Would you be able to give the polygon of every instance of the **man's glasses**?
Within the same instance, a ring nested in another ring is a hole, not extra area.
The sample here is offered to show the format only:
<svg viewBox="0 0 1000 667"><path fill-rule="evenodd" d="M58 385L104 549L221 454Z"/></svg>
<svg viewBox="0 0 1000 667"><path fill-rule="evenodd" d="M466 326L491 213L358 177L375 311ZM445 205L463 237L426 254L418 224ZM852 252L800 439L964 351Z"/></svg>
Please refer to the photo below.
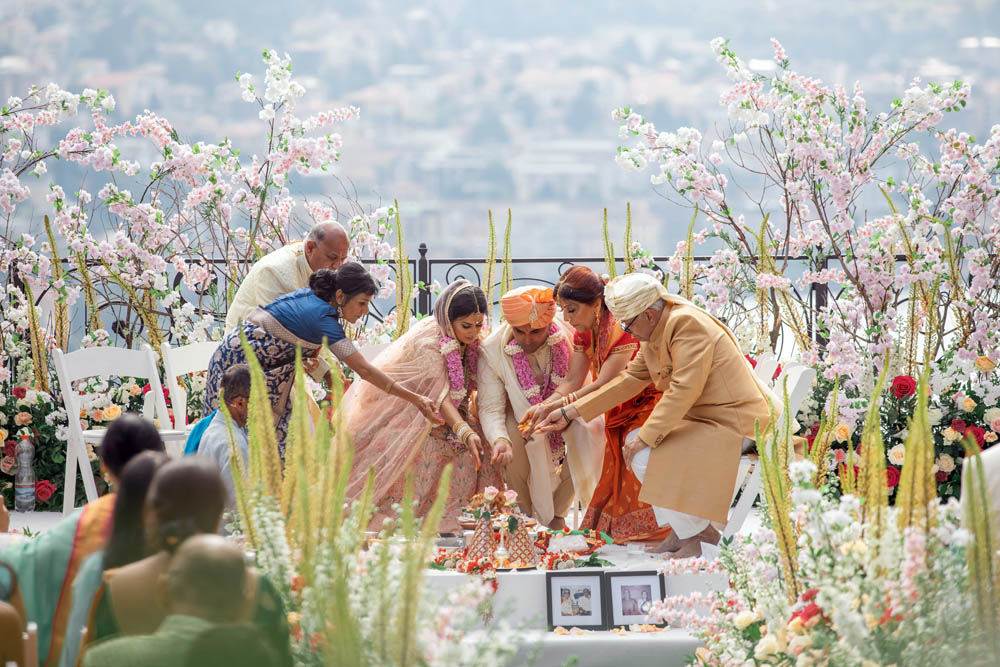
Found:
<svg viewBox="0 0 1000 667"><path fill-rule="evenodd" d="M631 328L635 320L643 313L639 313L639 314L632 318L627 324L623 322L619 323L622 329L625 333L631 334Z"/></svg>

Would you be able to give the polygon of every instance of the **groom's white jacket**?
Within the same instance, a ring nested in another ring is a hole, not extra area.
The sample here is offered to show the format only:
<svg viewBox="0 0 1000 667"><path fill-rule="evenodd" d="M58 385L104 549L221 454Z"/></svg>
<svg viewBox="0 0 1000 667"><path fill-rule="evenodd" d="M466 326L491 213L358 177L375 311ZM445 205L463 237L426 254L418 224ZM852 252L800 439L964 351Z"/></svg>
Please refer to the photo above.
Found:
<svg viewBox="0 0 1000 667"><path fill-rule="evenodd" d="M516 421L520 421L531 406L518 381L510 355L505 354L504 347L513 337L512 328L504 322L482 342L478 371L478 391L477 404L484 433L490 445L502 438L513 441L507 430L507 411L509 406ZM600 417L588 423L578 419L563 431L566 448L566 461L569 467L577 497L581 499L584 507L588 506L600 476L605 445L604 418ZM526 445L526 452L530 463L529 488L537 520L547 525L554 517L553 494L558 482L558 476L550 456L547 435L534 435ZM573 329L557 316L554 322L565 339L571 356L573 352Z"/></svg>

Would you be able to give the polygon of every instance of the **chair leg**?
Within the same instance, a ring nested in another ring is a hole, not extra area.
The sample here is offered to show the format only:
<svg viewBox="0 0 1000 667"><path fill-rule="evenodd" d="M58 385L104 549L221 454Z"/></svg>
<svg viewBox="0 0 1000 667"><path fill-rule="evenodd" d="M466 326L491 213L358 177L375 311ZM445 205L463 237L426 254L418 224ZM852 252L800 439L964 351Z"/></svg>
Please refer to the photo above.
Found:
<svg viewBox="0 0 1000 667"><path fill-rule="evenodd" d="M87 502L93 502L98 497L92 465L87 454L85 446L80 448L78 461L80 466L81 478L83 481Z"/></svg>
<svg viewBox="0 0 1000 667"><path fill-rule="evenodd" d="M64 479L64 493L63 514L66 515L73 511L75 504L75 498L77 467L77 446L72 437L67 441L66 458L66 463Z"/></svg>

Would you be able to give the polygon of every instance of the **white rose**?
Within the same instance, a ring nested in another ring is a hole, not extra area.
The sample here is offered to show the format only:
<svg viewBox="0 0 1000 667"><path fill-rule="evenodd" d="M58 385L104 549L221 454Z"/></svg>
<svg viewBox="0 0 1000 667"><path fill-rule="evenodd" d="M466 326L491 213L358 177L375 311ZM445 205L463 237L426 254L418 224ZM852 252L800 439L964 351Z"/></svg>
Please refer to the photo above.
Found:
<svg viewBox="0 0 1000 667"><path fill-rule="evenodd" d="M744 629L757 620L756 614L748 610L745 610L738 613L734 619L734 623L738 629L742 630Z"/></svg>
<svg viewBox="0 0 1000 667"><path fill-rule="evenodd" d="M949 473L955 469L955 462L952 456L946 453L942 453L937 459L936 463L940 471L947 472Z"/></svg>
<svg viewBox="0 0 1000 667"><path fill-rule="evenodd" d="M897 466L903 465L905 458L905 446L902 444L898 444L890 449L888 453L888 458L891 463Z"/></svg>
<svg viewBox="0 0 1000 667"><path fill-rule="evenodd" d="M994 407L986 410L984 414L984 421L989 424L992 424L995 420L1000 419L1000 407Z"/></svg>
<svg viewBox="0 0 1000 667"><path fill-rule="evenodd" d="M945 440L950 443L957 441L961 436L956 430L949 426L942 431L942 435Z"/></svg>
<svg viewBox="0 0 1000 667"><path fill-rule="evenodd" d="M779 649L779 645L776 637L773 633L769 633L762 638L757 644L754 650L754 657L758 659L763 659L776 653Z"/></svg>

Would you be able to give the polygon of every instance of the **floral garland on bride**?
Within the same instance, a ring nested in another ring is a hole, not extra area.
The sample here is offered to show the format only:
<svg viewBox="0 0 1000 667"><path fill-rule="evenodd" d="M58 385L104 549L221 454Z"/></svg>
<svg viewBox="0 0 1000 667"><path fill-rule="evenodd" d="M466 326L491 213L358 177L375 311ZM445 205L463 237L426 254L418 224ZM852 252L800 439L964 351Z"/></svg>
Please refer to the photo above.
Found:
<svg viewBox="0 0 1000 667"><path fill-rule="evenodd" d="M471 391L475 391L477 387L476 383L480 342L477 338L465 351L464 355L460 344L457 340L446 335L442 335L439 344L441 354L444 358L449 378L449 395L456 408L462 404Z"/></svg>
<svg viewBox="0 0 1000 667"><path fill-rule="evenodd" d="M552 350L551 369L543 387L538 381L531 367L527 355L518 343L513 339L504 346L504 352L510 357L520 385L531 405L538 405L552 395L554 391L565 379L568 374L569 364L569 347L565 337L554 324L549 327L546 343ZM547 435L551 453L561 458L565 450L565 443L561 432L554 432Z"/></svg>

